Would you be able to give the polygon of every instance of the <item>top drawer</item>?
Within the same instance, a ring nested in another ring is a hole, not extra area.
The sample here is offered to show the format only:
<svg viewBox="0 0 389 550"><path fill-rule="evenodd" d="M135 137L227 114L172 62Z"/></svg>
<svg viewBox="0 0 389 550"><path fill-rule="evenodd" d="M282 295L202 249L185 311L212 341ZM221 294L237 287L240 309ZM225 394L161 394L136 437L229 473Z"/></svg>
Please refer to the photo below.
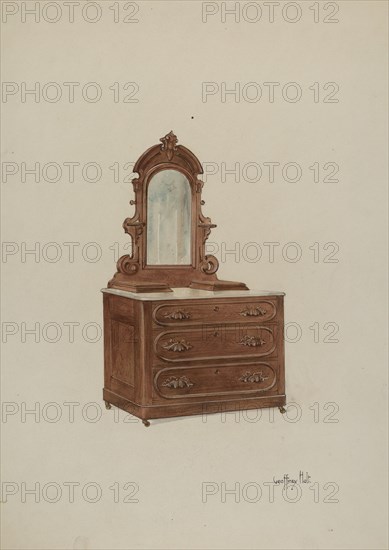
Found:
<svg viewBox="0 0 389 550"><path fill-rule="evenodd" d="M273 320L277 314L276 299L254 299L234 302L228 301L209 301L209 303L196 303L192 302L188 303L167 303L157 305L153 310L153 320L156 325L165 326L181 326L200 325L204 323L236 323L265 322Z"/></svg>

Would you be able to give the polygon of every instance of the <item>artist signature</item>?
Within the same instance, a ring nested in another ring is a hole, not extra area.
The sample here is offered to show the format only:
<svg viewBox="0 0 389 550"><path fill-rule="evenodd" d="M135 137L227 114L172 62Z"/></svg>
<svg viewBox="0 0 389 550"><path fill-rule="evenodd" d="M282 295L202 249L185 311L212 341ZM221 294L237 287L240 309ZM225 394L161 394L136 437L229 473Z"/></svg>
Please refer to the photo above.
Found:
<svg viewBox="0 0 389 550"><path fill-rule="evenodd" d="M288 474L284 474L282 477L277 479L274 475L273 478L273 483L276 485L284 485L284 487L286 487L291 484L293 485L307 483L312 483L311 478L311 477L308 473L308 472L299 471L299 473L297 477L292 477Z"/></svg>

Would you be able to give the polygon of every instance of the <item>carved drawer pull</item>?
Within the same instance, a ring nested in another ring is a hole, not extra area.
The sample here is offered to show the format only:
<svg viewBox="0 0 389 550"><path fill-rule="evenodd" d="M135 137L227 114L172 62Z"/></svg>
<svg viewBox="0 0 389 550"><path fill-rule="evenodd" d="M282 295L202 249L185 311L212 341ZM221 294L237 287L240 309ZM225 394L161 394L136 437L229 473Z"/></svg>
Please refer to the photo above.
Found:
<svg viewBox="0 0 389 550"><path fill-rule="evenodd" d="M175 340L171 338L166 344L161 347L164 349L170 351L177 352L181 352L190 350L193 346L188 342L184 339L179 340Z"/></svg>
<svg viewBox="0 0 389 550"><path fill-rule="evenodd" d="M193 386L194 384L185 376L178 377L174 376L167 378L162 384L162 386L175 389L180 388L189 388Z"/></svg>
<svg viewBox="0 0 389 550"><path fill-rule="evenodd" d="M178 311L169 312L163 315L163 317L170 319L177 320L183 320L190 319L191 316L190 313L186 312L182 310L176 310Z"/></svg>
<svg viewBox="0 0 389 550"><path fill-rule="evenodd" d="M241 381L247 383L261 383L268 379L270 377L264 377L262 371L252 373L248 371L238 379Z"/></svg>
<svg viewBox="0 0 389 550"><path fill-rule="evenodd" d="M253 306L248 306L243 310L241 311L240 315L245 316L253 316L255 317L262 316L266 315L267 311L265 309L258 306L257 307Z"/></svg>
<svg viewBox="0 0 389 550"><path fill-rule="evenodd" d="M255 336L252 336L246 335L240 340L239 344L246 346L253 347L259 347L265 344L266 342L259 337Z"/></svg>

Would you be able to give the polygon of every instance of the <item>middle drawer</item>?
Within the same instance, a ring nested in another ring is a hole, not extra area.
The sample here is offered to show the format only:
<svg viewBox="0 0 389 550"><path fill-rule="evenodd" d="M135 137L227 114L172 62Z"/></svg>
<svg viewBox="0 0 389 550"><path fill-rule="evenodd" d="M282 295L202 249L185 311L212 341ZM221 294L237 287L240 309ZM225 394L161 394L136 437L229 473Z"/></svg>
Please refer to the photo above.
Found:
<svg viewBox="0 0 389 550"><path fill-rule="evenodd" d="M238 357L247 358L256 358L273 354L277 348L278 336L278 324L263 325L237 325L205 325L201 327L177 331L170 330L162 332L154 330L154 351L155 359L176 363L201 360L221 360Z"/></svg>

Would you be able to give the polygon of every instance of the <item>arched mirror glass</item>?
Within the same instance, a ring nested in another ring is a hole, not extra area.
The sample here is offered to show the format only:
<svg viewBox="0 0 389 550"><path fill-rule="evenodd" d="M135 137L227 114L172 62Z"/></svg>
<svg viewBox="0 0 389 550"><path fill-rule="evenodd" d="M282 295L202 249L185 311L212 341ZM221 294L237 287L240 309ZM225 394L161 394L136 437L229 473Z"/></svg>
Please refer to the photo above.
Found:
<svg viewBox="0 0 389 550"><path fill-rule="evenodd" d="M191 265L191 188L187 177L179 171L168 169L157 172L151 179L148 186L147 199L147 265Z"/></svg>

